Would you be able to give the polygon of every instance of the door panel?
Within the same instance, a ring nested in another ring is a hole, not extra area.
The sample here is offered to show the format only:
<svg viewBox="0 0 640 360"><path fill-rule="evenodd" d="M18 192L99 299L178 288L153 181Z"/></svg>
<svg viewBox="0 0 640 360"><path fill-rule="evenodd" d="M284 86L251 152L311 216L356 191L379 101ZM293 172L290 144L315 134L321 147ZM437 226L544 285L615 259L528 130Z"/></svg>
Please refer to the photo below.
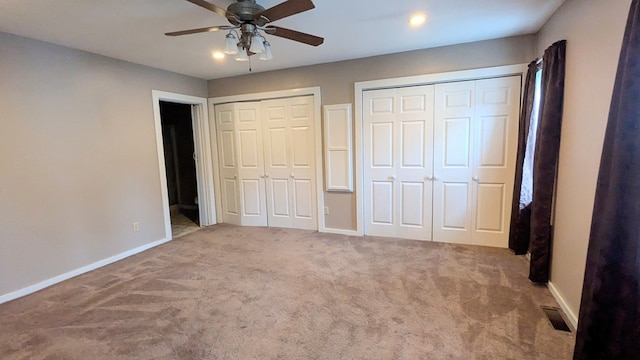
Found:
<svg viewBox="0 0 640 360"><path fill-rule="evenodd" d="M314 158L313 149L309 147L308 139L313 137L308 126L300 126L292 128L292 161L291 168L310 168Z"/></svg>
<svg viewBox="0 0 640 360"><path fill-rule="evenodd" d="M475 81L467 81L453 83L439 84L435 85L435 124L434 147L434 218L433 237L434 241L457 243L469 243L471 239L471 221L472 211L469 206L472 200L472 160L475 96Z"/></svg>
<svg viewBox="0 0 640 360"><path fill-rule="evenodd" d="M517 150L518 122L520 102L521 76L516 76L482 80L476 81L476 101L475 116L477 120L475 129L473 177L474 181L473 194L473 226L474 230L472 243L491 246L508 247L509 224L515 168L515 158Z"/></svg>
<svg viewBox="0 0 640 360"><path fill-rule="evenodd" d="M434 101L434 85L397 89L398 107L399 111L397 115L398 125L398 139L399 149L396 160L397 196L397 236L411 239L432 240L432 209L433 186L431 178L433 171Z"/></svg>
<svg viewBox="0 0 640 360"><path fill-rule="evenodd" d="M221 172L224 221L240 225L292 227L317 230L315 155L315 139L313 101L313 96L263 101L216 105L216 120Z"/></svg>
<svg viewBox="0 0 640 360"><path fill-rule="evenodd" d="M448 118L444 120L444 166L449 168L454 167L468 168L470 164L470 145L471 140L470 135L471 118Z"/></svg>
<svg viewBox="0 0 640 360"><path fill-rule="evenodd" d="M240 185L239 197L242 205L241 224L247 226L265 226L267 223L264 182L262 178L264 162L262 149L263 145L259 102L233 103L236 115L235 129L238 146L238 163L237 174Z"/></svg>
<svg viewBox="0 0 640 360"><path fill-rule="evenodd" d="M396 90L385 90L365 91L363 100L364 120L363 128L365 133L363 137L364 145L364 161L365 165L364 184L365 214L365 234L379 236L396 236L396 226L394 214L395 196L395 185L391 178L395 176L394 157L394 144L396 136L395 114Z"/></svg>
<svg viewBox="0 0 640 360"><path fill-rule="evenodd" d="M222 214L223 222L237 225L241 224L239 204L239 187L237 181L237 168L236 145L234 125L235 119L235 112L233 104L215 105L216 126L217 130L218 150L220 169L219 167L221 186Z"/></svg>
<svg viewBox="0 0 640 360"><path fill-rule="evenodd" d="M317 222L315 188L316 188L314 130L313 97L307 96L295 98L268 100L261 103L263 114L267 115L264 123L265 141L264 153L266 161L264 165L267 185L267 202L271 205L267 213L269 226L291 227L317 230Z"/></svg>
<svg viewBox="0 0 640 360"><path fill-rule="evenodd" d="M285 106L282 104L275 104L274 102L270 102L270 104L267 104L267 116L266 121L269 122L280 122L285 121Z"/></svg>
<svg viewBox="0 0 640 360"><path fill-rule="evenodd" d="M520 76L513 77L439 84L428 86L363 91L364 215L365 234L423 239L432 239L436 241L506 247L508 212L512 194L516 142L519 108Z"/></svg>
<svg viewBox="0 0 640 360"><path fill-rule="evenodd" d="M473 106L472 99L473 87L467 86L474 83L472 82L459 82L457 83L452 83L451 87L446 84L438 84L437 87L443 89L444 93L442 94L443 98L443 106L445 110L454 111L459 109L465 112ZM466 86L457 87L458 84L468 84Z"/></svg>
<svg viewBox="0 0 640 360"><path fill-rule="evenodd" d="M269 151L266 152L268 155L267 161L268 167L275 168L287 168L288 161L287 160L287 152L286 148L287 144L287 135L286 128L280 127L273 128L268 128L268 141Z"/></svg>
<svg viewBox="0 0 640 360"><path fill-rule="evenodd" d="M380 123L371 123L371 139L369 148L372 155L371 160L371 167L393 167L394 149L394 124L391 122L384 122Z"/></svg>
<svg viewBox="0 0 640 360"><path fill-rule="evenodd" d="M467 183L443 182L442 187L443 192L442 195L442 207L439 209L442 214L442 222L441 226L443 229L468 231L468 214L469 184ZM455 238L454 236L450 242L455 242Z"/></svg>
<svg viewBox="0 0 640 360"><path fill-rule="evenodd" d="M313 96L286 99L287 113L291 133L289 142L291 154L290 167L290 191L293 195L291 206L293 210L292 227L313 230L317 230L317 214L316 195L315 142L314 132L322 129L315 129L313 106Z"/></svg>
<svg viewBox="0 0 640 360"><path fill-rule="evenodd" d="M260 203L261 199L260 193L262 185L260 181L250 179L246 179L241 182L242 186L243 200L243 216L261 216L262 214L261 208L262 204Z"/></svg>
<svg viewBox="0 0 640 360"><path fill-rule="evenodd" d="M247 108L239 108L238 111L238 122L241 123L250 123L254 124L258 121L259 115L257 114L259 110L252 106L253 107Z"/></svg>
<svg viewBox="0 0 640 360"><path fill-rule="evenodd" d="M504 208L505 188L504 184L492 184L485 183L477 185L476 213L475 231L487 231L500 233L504 231L504 224L503 220Z"/></svg>
<svg viewBox="0 0 640 360"><path fill-rule="evenodd" d="M305 180L293 179L294 194L294 214L295 218L300 219L311 219L313 215L313 210L310 206L312 203L312 197L313 191L312 184L310 180Z"/></svg>
<svg viewBox="0 0 640 360"><path fill-rule="evenodd" d="M301 120L305 122L309 119L313 117L312 110L309 103L308 98L301 102L296 101L290 102L290 111L292 121L297 121Z"/></svg>
<svg viewBox="0 0 640 360"><path fill-rule="evenodd" d="M401 182L400 201L400 211L401 215L400 224L406 226L416 226L420 227L424 225L423 216L423 211L424 183L422 182Z"/></svg>
<svg viewBox="0 0 640 360"><path fill-rule="evenodd" d="M275 223L270 219L269 225L287 227L291 226L289 219L290 215L289 204L289 192L288 179L276 178L272 178L269 182L271 186L269 193L272 200L271 205L271 210L270 214L277 218L285 217L287 219L278 219Z"/></svg>
<svg viewBox="0 0 640 360"><path fill-rule="evenodd" d="M240 168L245 169L258 169L259 164L258 157L259 151L257 147L257 129L251 129L247 130L239 130L239 140L240 144L239 148L240 152Z"/></svg>
<svg viewBox="0 0 640 360"><path fill-rule="evenodd" d="M371 222L375 224L393 224L393 213L394 195L393 182L387 181L373 181L371 184L372 192L371 190L372 210L373 208Z"/></svg>
<svg viewBox="0 0 640 360"><path fill-rule="evenodd" d="M506 167L508 116L484 116L479 118L480 124L480 131L478 135L479 158L478 167Z"/></svg>
<svg viewBox="0 0 640 360"><path fill-rule="evenodd" d="M417 95L408 95L400 96L399 101L400 99L400 107L402 113L415 112L423 112L427 110L426 102L427 100L423 94L419 94Z"/></svg>
<svg viewBox="0 0 640 360"><path fill-rule="evenodd" d="M401 123L401 166L404 168L416 167L421 168L425 167L424 157L425 155L425 141L424 137L425 133L424 129L425 125L424 121L405 121Z"/></svg>
<svg viewBox="0 0 640 360"><path fill-rule="evenodd" d="M220 150L221 166L224 168L235 169L236 166L235 161L235 147L234 136L233 131L225 130L221 131L220 140Z"/></svg>
<svg viewBox="0 0 640 360"><path fill-rule="evenodd" d="M377 91L379 97L369 99L370 115L393 114L393 105L395 100L395 96L394 91L382 92L384 91Z"/></svg>
<svg viewBox="0 0 640 360"><path fill-rule="evenodd" d="M223 205L224 213L233 216L238 216L239 214L238 204L237 201L238 197L236 179L222 178L223 190Z"/></svg>
<svg viewBox="0 0 640 360"><path fill-rule="evenodd" d="M364 188L365 208L365 233L369 235L388 236L425 240L431 240L432 212L432 188L431 179L433 164L433 86L420 86L410 88L367 91L364 94L364 148L370 150L365 152L365 184Z"/></svg>

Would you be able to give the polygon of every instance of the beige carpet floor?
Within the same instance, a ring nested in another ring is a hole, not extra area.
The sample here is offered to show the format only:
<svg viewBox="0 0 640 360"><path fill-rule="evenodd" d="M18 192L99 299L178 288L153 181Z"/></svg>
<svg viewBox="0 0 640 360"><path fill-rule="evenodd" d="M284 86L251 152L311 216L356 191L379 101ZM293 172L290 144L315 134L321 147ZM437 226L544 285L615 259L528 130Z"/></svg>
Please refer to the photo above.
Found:
<svg viewBox="0 0 640 360"><path fill-rule="evenodd" d="M245 228L218 224L190 234L163 245L17 300L0 305L0 359L525 359L570 359L574 342L573 334L554 330L539 306L558 306L546 288L532 285L527 279L527 260L511 254L508 250L413 241L323 234L317 232L272 228Z"/></svg>

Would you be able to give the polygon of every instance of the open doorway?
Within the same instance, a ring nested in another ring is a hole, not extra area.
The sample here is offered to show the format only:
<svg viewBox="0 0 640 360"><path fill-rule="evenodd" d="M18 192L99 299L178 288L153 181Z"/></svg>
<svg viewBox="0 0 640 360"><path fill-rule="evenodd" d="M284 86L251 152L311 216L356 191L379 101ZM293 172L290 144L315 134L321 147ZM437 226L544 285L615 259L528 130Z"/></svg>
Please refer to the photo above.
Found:
<svg viewBox="0 0 640 360"><path fill-rule="evenodd" d="M198 189L192 111L192 105L160 101L160 112L167 187L171 224L172 238L183 236L200 228L199 220Z"/></svg>
<svg viewBox="0 0 640 360"><path fill-rule="evenodd" d="M209 134L207 99L193 96L171 93L162 91L152 90L154 123L156 132L156 141L158 156L158 165L160 185L160 198L162 202L162 212L164 220L165 239L169 240L174 238L172 226L168 176L172 176L168 172L175 171L176 179L181 166L176 166L175 153L179 153L178 144L182 143L177 126L173 131L174 135L172 140L171 130L165 130L162 125L161 103L169 103L169 107L182 107L177 111L183 113L181 122L191 126L184 136L191 145L186 152L191 160L183 160L182 163L191 164L190 175L195 175L196 191L186 192L178 197L176 184L172 200L176 201L173 214L181 217L173 220L177 226L180 220L184 221L188 220L190 224L199 224L193 229L216 224L215 192L213 186L213 166L215 162L211 155L211 145ZM169 147L166 151L170 155L165 155L165 146Z"/></svg>

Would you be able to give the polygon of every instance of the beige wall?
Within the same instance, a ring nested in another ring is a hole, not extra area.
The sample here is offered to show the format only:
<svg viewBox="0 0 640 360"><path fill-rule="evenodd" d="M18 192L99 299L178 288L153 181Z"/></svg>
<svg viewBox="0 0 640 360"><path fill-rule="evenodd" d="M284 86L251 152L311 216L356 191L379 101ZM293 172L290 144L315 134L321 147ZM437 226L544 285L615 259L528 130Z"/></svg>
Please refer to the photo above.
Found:
<svg viewBox="0 0 640 360"><path fill-rule="evenodd" d="M562 133L560 153L551 279L551 284L566 302L573 315L577 316L579 310L597 176L617 64L630 0L603 1L599 0L568 0L552 17L539 33L538 50L540 54L556 40L567 39L567 66Z"/></svg>
<svg viewBox="0 0 640 360"><path fill-rule="evenodd" d="M133 64L12 35L0 33L0 244L0 296L126 251L164 238L164 229L151 93L152 89L203 97L207 95L206 81ZM133 221L140 222L140 231L135 234L132 230Z"/></svg>
<svg viewBox="0 0 640 360"><path fill-rule="evenodd" d="M354 103L354 82L427 74L513 64L527 63L536 57L536 35L528 35L409 52L283 70L270 72L251 74L230 78L209 80L209 97L215 97L319 86L321 87L323 105L346 103ZM326 216L326 227L341 229L355 229L355 197L351 194L325 193L325 203L330 209L330 215Z"/></svg>

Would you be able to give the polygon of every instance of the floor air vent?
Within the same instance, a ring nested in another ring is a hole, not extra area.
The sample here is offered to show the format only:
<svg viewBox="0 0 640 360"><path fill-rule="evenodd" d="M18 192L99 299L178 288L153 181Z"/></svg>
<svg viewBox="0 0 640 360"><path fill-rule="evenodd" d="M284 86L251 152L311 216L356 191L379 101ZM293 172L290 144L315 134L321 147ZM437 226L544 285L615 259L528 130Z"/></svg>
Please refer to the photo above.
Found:
<svg viewBox="0 0 640 360"><path fill-rule="evenodd" d="M553 327L555 329L560 331L571 332L571 330L568 326L561 314L560 309L546 306L541 306L542 310L544 311Z"/></svg>

